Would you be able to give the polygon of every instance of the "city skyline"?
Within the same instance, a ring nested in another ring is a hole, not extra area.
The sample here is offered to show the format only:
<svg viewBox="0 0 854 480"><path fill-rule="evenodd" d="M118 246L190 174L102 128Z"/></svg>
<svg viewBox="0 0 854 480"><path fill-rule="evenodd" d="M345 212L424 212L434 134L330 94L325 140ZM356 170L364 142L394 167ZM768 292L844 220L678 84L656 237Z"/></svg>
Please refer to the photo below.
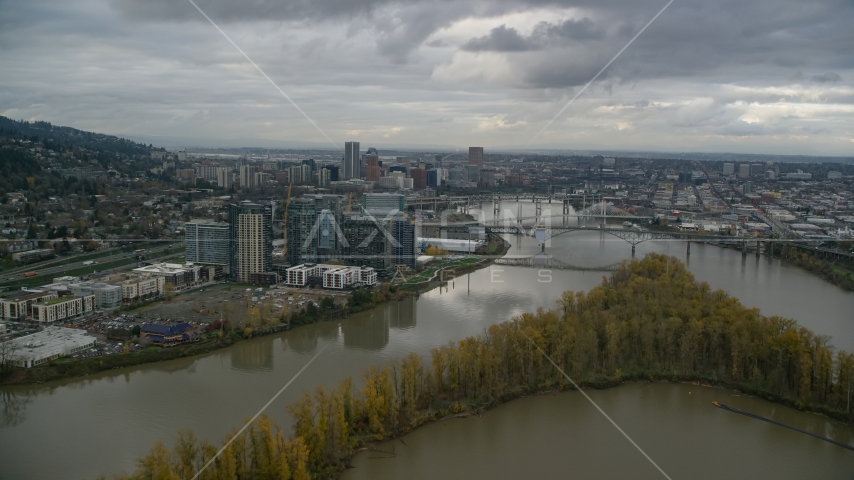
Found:
<svg viewBox="0 0 854 480"><path fill-rule="evenodd" d="M852 12L828 2L812 6L809 13L781 2L706 4L676 1L618 57L614 57L667 2L600 5L588 2L466 2L447 7L429 1L320 3L279 6L265 1L250 8L208 0L196 3L317 125L316 129L188 2L149 2L143 5L117 0L93 0L69 5L49 0L37 3L4 5L0 43L8 52L0 79L6 87L0 95L0 115L18 119L39 120L160 143L166 141L250 146L276 143L331 146L320 132L326 132L336 148L352 138L371 145L487 146L491 150L525 148L589 149L849 155L854 145L854 92L850 56ZM613 63L532 143L534 136L613 58Z"/></svg>

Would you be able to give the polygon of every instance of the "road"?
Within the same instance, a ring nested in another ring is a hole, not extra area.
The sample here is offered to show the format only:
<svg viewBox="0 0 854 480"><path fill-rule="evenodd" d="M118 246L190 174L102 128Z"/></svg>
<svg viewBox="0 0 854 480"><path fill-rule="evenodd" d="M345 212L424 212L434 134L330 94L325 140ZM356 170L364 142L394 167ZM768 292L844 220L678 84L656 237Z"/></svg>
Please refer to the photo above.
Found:
<svg viewBox="0 0 854 480"><path fill-rule="evenodd" d="M129 259L133 255L129 252L124 252L118 251L111 255L99 258L95 260L97 263L89 265L83 265L87 260L82 260L66 264L43 268L40 268L34 265L29 265L25 269L17 270L21 273L13 274L4 271L0 280L4 282L18 280L23 280L22 273L28 271L38 271L37 277L27 277L27 281L33 278L52 278L56 276L61 276L65 273L89 266L96 267L93 273L127 269L130 265L101 270L97 269L98 265L105 265L115 261ZM184 254L180 252L161 257L158 256L168 249L179 247L181 243L172 243L148 249L147 254L147 258L152 260L155 259L162 260L167 258L171 258Z"/></svg>

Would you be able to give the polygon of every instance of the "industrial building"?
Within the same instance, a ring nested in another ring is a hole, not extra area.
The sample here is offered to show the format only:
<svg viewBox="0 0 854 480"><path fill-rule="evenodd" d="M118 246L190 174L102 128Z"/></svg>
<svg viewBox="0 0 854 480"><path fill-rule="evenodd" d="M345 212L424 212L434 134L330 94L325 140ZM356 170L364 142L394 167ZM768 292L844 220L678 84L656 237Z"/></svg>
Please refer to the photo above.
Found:
<svg viewBox="0 0 854 480"><path fill-rule="evenodd" d="M204 220L195 220L184 224L184 238L186 261L195 263L214 264L229 266L230 244L230 232L228 223L213 222Z"/></svg>
<svg viewBox="0 0 854 480"><path fill-rule="evenodd" d="M39 332L8 341L12 353L7 362L23 368L31 368L51 361L61 357L71 355L95 346L96 341L95 337L89 335L83 330L59 327L48 327Z"/></svg>
<svg viewBox="0 0 854 480"><path fill-rule="evenodd" d="M276 276L272 269L272 205L264 205L247 202L242 202L238 205L233 204L229 206L230 241L229 272L231 278L242 283L269 284L276 282Z"/></svg>
<svg viewBox="0 0 854 480"><path fill-rule="evenodd" d="M459 252L474 253L478 248L486 245L486 241L475 240L455 239L433 238L423 238L419 237L417 241L419 250L423 251L426 250L430 245L451 252Z"/></svg>

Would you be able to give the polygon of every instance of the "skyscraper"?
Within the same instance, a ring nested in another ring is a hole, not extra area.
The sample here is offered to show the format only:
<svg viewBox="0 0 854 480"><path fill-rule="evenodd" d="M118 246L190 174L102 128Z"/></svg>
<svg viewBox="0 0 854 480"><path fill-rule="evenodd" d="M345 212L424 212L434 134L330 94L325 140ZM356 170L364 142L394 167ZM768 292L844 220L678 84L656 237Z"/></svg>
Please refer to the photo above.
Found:
<svg viewBox="0 0 854 480"><path fill-rule="evenodd" d="M393 265L400 265L415 269L416 263L416 250L415 227L411 220L407 217L403 215L397 215L391 219L391 233L394 243L392 244L391 261Z"/></svg>
<svg viewBox="0 0 854 480"><path fill-rule="evenodd" d="M290 200L287 215L286 261L293 266L303 263L311 263L316 262L317 252L317 231L312 232L317 222L317 212L315 200L310 198L298 198Z"/></svg>
<svg viewBox="0 0 854 480"><path fill-rule="evenodd" d="M230 275L232 279L242 283L269 283L263 279L267 273L272 272L272 207L268 205L262 205L245 201L237 205L233 204L229 206L230 242Z"/></svg>
<svg viewBox="0 0 854 480"><path fill-rule="evenodd" d="M342 164L343 176L343 180L348 180L354 178L359 178L361 167L360 163L359 142L345 142L345 150Z"/></svg>
<svg viewBox="0 0 854 480"><path fill-rule="evenodd" d="M379 160L378 156L374 155L368 155L367 158L366 176L365 180L373 182L378 182L380 178L380 171Z"/></svg>
<svg viewBox="0 0 854 480"><path fill-rule="evenodd" d="M469 164L477 165L479 170L483 168L483 147L469 147Z"/></svg>
<svg viewBox="0 0 854 480"><path fill-rule="evenodd" d="M230 168L223 167L219 167L216 171L217 181L218 186L225 188L230 188L232 181L232 174Z"/></svg>
<svg viewBox="0 0 854 480"><path fill-rule="evenodd" d="M254 168L249 165L244 165L240 167L240 189L249 189L253 187L254 177Z"/></svg>

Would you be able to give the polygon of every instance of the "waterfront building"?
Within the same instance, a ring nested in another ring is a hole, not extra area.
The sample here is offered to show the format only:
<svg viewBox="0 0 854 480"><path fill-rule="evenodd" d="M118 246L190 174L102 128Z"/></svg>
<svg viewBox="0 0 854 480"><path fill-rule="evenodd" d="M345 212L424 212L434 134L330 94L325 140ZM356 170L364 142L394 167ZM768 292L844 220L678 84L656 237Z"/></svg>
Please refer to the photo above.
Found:
<svg viewBox="0 0 854 480"><path fill-rule="evenodd" d="M95 346L96 338L87 334L85 330L52 326L33 334L10 340L8 348L13 353L7 361L14 365L25 368L31 368L65 356L69 356Z"/></svg>
<svg viewBox="0 0 854 480"><path fill-rule="evenodd" d="M191 341L192 326L186 322L173 325L149 324L143 324L140 329L140 337L145 338L158 345L168 347L177 345Z"/></svg>
<svg viewBox="0 0 854 480"><path fill-rule="evenodd" d="M409 217L402 215L396 215L391 221L390 230L394 241L391 247L391 258L392 265L404 266L413 269L415 268L417 255L416 249L415 226Z"/></svg>
<svg viewBox="0 0 854 480"><path fill-rule="evenodd" d="M312 237L317 235L316 225L318 213L316 207L317 198L301 198L291 199L288 209L286 223L286 261L291 265L315 262L317 255L317 239Z"/></svg>

